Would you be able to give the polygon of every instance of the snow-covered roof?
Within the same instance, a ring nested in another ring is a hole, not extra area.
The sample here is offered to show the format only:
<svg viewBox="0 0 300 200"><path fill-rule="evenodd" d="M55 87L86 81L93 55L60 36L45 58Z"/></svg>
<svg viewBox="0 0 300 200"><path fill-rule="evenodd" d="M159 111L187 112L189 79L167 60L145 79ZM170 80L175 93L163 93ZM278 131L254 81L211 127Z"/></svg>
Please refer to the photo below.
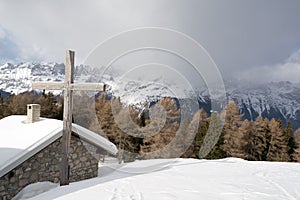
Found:
<svg viewBox="0 0 300 200"><path fill-rule="evenodd" d="M13 115L0 120L0 177L4 175L11 170L50 144L62 136L63 122L59 120L42 118L38 122L27 124L26 122L27 116ZM72 131L78 134L82 138L88 142L93 144L104 149L110 153L115 155L118 151L115 145L109 141L105 138L91 131L76 124L72 124Z"/></svg>

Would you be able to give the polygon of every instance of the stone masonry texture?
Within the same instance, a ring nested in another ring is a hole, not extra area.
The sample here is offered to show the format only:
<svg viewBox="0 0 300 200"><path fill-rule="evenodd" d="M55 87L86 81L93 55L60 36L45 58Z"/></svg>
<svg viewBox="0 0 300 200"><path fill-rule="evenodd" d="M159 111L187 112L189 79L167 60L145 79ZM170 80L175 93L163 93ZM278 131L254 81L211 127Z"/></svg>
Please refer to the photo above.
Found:
<svg viewBox="0 0 300 200"><path fill-rule="evenodd" d="M54 142L15 168L5 175L0 178L0 200L9 200L14 196L27 185L38 182L48 181L56 183L59 183L60 175L61 147L61 139L59 139ZM69 154L70 176L70 182L78 181L95 177L97 177L98 173L98 160L88 151L86 147L87 143L80 140L80 139L77 135L73 133L71 139L70 149Z"/></svg>

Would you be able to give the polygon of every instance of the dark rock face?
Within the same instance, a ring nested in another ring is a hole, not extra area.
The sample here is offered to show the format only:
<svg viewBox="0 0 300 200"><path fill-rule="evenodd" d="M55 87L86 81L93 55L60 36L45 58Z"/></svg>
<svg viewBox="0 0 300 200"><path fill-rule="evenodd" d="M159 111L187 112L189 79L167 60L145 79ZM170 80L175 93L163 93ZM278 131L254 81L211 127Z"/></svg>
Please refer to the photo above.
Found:
<svg viewBox="0 0 300 200"><path fill-rule="evenodd" d="M284 127L288 121L290 121L294 130L300 127L300 87L296 85L289 82L274 82L264 84L252 86L253 85L241 86L237 88L232 87L228 89L227 94L227 101L234 100L238 104L239 108L241 114L243 114L243 119L254 120L259 116L270 119L274 118L281 119ZM211 104L208 97L201 97L198 105L208 112L210 108ZM226 101L221 104L225 105ZM207 99L204 102L203 99Z"/></svg>
<svg viewBox="0 0 300 200"><path fill-rule="evenodd" d="M0 94L1 96L4 100L7 99L10 94L10 93L0 90Z"/></svg>

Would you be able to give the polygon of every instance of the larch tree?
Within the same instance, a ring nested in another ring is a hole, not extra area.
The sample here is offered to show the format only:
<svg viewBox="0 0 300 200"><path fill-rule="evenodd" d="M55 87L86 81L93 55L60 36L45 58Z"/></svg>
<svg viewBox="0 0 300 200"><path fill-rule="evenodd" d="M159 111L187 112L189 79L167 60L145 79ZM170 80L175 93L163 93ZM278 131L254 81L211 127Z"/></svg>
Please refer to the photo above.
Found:
<svg viewBox="0 0 300 200"><path fill-rule="evenodd" d="M254 148L254 147L249 140L250 138L253 139L254 132L252 124L252 122L251 122L246 119L242 122L240 127L238 129L238 134L236 134L236 139L240 142L236 142L236 145L234 153L234 157L239 157L239 158L251 160L251 154L253 154Z"/></svg>
<svg viewBox="0 0 300 200"><path fill-rule="evenodd" d="M12 95L7 99L6 104L7 109L10 113L9 115L15 114L22 115L26 115L27 111L27 104L30 104L34 102L35 100L35 95L31 92L27 92L20 94L16 95ZM43 106L42 104L41 106Z"/></svg>
<svg viewBox="0 0 300 200"><path fill-rule="evenodd" d="M240 129L244 132L244 140L246 143L243 148L245 153L245 159L250 160L252 160L261 161L265 159L265 154L267 146L267 140L266 135L268 132L267 123L262 117L258 117L255 122L246 122L246 119L242 124L242 125Z"/></svg>
<svg viewBox="0 0 300 200"><path fill-rule="evenodd" d="M261 161L266 160L268 145L268 140L267 135L268 137L269 133L268 119L264 119L261 117L257 117L256 121L254 123L255 137L254 142L255 148L255 152L256 152L254 156L255 160Z"/></svg>
<svg viewBox="0 0 300 200"><path fill-rule="evenodd" d="M178 108L175 102L172 98L163 98L158 101L152 109L154 109L153 112L150 108L150 114L152 113L152 118L154 118L147 126L143 128L146 137L144 137L143 144L141 150L142 157L147 159L152 158L168 158L176 156L176 150L170 152L168 148L165 148L176 136L177 131L179 131L180 115L180 108ZM175 143L173 148L177 148Z"/></svg>
<svg viewBox="0 0 300 200"><path fill-rule="evenodd" d="M241 142L242 136L238 130L239 126L240 126L241 122L242 115L239 114L239 109L237 104L232 100L230 100L225 109L226 110L221 113L225 120L225 124L224 124L221 137L223 137L223 141L222 148L225 153L227 157L233 156L231 157L237 157L241 154L239 146Z"/></svg>
<svg viewBox="0 0 300 200"><path fill-rule="evenodd" d="M286 136L282 128L282 125L280 121L273 119L272 119L269 124L270 132L270 142L268 151L267 156L267 160L270 161L279 161L286 162L290 160L288 152L288 141Z"/></svg>
<svg viewBox="0 0 300 200"><path fill-rule="evenodd" d="M133 161L138 155L142 142L142 138L134 136L139 134L137 120L137 114L135 110L127 106L123 106L121 102L119 97L112 97L111 99L107 99L106 94L102 93L97 99L95 105L96 114L97 116L101 131L105 134L106 137L118 147L119 151L119 158L120 162L125 161ZM98 122L94 122L90 125L94 126ZM95 129L95 127L90 127L91 131ZM100 131L95 130L99 133Z"/></svg>

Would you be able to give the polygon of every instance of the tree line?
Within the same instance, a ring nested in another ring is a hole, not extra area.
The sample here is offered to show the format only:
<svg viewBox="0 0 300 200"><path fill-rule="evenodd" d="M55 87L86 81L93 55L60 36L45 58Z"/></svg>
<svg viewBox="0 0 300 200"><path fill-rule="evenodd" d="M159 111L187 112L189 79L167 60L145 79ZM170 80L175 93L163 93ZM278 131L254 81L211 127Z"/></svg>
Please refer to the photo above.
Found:
<svg viewBox="0 0 300 200"><path fill-rule="evenodd" d="M236 157L253 161L267 161L300 162L300 128L294 132L290 122L284 128L281 121L277 119L269 120L265 118L259 117L254 121L242 120L242 116L239 112L238 106L234 101L230 101L221 113L213 113L209 116L203 109L199 109L197 113L191 118L182 118L180 109L173 98L163 98L158 101L152 109L140 111L131 106L124 106L121 102L120 98L114 97L108 98L105 93L100 93L102 94L95 98L80 97L80 101L75 102L86 105L86 110L75 111L77 118L75 122L80 124L107 138L119 148L119 160L130 161L137 159L166 158L177 157L207 159L219 159L229 157ZM27 92L22 94L11 95L5 100L0 95L0 119L7 116L17 114L22 115L26 115L26 104L37 103L41 105L41 116L49 118L62 119L63 109L63 103L62 98L51 93L43 93L38 95L33 92ZM96 118L91 118L91 110L95 111Z"/></svg>
<svg viewBox="0 0 300 200"><path fill-rule="evenodd" d="M14 115L26 115L27 113L27 104L40 104L41 106L41 115L42 117L58 119L62 120L63 112L63 99L58 96L56 96L52 93L51 92L45 93L45 91L40 94L33 92L29 92L21 93L17 95L13 94L9 95L5 100L0 93L0 119L1 119L7 116Z"/></svg>
<svg viewBox="0 0 300 200"><path fill-rule="evenodd" d="M254 121L242 120L242 116L239 112L238 105L233 101L229 101L224 111L219 114L214 112L209 116L203 109L199 109L192 119L181 119L180 110L173 98L164 98L159 100L153 113L165 113L165 116L154 116L154 122L145 116L145 112L138 113L134 108L122 106L119 97L112 100L106 100L104 93L96 101L95 108L99 123L104 134L119 147L127 152L135 152L138 159L159 158L167 158L180 156L186 158L194 158L219 159L229 157L236 157L253 161L269 161L300 162L300 128L294 132L290 122L283 128L281 120L275 119L269 120L265 118L259 117ZM126 152L123 156L125 160L136 159L130 157L126 159ZM159 109L164 109L164 112L160 112ZM129 117L125 111L129 111ZM89 127L93 130L93 124ZM127 126L122 128L122 124Z"/></svg>

